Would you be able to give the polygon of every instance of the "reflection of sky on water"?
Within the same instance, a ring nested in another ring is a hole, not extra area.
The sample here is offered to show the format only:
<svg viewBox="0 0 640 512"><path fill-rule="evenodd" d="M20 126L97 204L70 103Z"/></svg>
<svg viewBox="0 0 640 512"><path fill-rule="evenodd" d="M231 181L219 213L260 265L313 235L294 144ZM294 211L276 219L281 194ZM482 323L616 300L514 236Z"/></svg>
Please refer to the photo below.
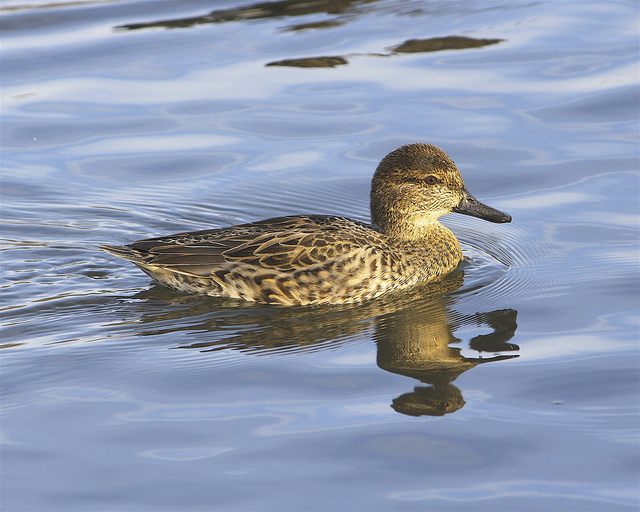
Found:
<svg viewBox="0 0 640 512"><path fill-rule="evenodd" d="M487 34L503 38L504 42L492 47L430 54L407 54L385 58L364 55L353 58L349 65L330 70L307 70L264 68L265 59L296 56L282 53L293 46L300 52L308 51L303 42L309 38L317 47L314 30L292 35L274 33L264 25L253 26L253 30L242 30L242 44L233 46L240 36L227 25L215 25L200 29L210 38L210 49L204 44L202 51L212 56L201 61L185 58L177 61L172 69L162 68L166 65L154 56L154 46L141 46L135 54L123 58L120 52L101 55L96 64L98 73L102 65L112 68L114 77L129 68L130 74L119 79L102 76L78 75L76 70L64 79L42 80L25 90L24 84L14 85L5 78L3 108L12 108L16 97L22 97L16 106L81 97L87 103L113 104L115 90L118 104L147 105L218 98L233 99L269 99L285 88L307 83L322 84L345 80L351 83L379 84L390 90L447 91L517 94L522 99L522 93L560 95L600 91L637 83L638 62L628 63L628 57L637 53L637 48L624 43L624 37L636 33L636 20L631 17L625 30L616 11L623 6L610 3L605 7L589 2L588 9L593 21L575 17L571 5L557 5L551 15L522 19L523 6L510 13L504 9L496 19L485 12L486 22L478 27L464 27L477 38ZM115 49L126 40L126 34L113 32L111 26L97 25L89 29L82 27L74 31L64 26L59 32L43 34L5 31L2 50L13 59L22 51L40 49L40 53L28 56L36 61L46 58L41 49L67 51L84 42L102 43ZM330 50L347 54L372 52L371 41L360 45L344 33L342 47ZM609 44L596 56L590 42L581 40L589 34L589 25L596 31L601 45ZM201 63L227 55L242 54L243 59L232 59L211 69L202 69ZM434 29L409 22L407 38L423 37ZM171 40L187 43L194 37L191 30L170 31ZM378 51L401 41L381 42L379 33L374 40ZM142 31L140 43L146 44L147 39L163 33ZM535 40L537 52L523 51L521 47L533 45ZM563 53L558 54L557 46L563 39L566 46ZM165 50L180 56L180 46ZM401 16L389 15L391 20L404 20ZM342 35L345 28L329 29ZM138 51L148 58L137 61ZM611 23L611 32L607 37L607 23ZM283 48L272 47L279 40ZM246 41L253 41L250 52ZM265 36L272 46L264 45ZM579 24L580 30L569 29ZM329 42L322 39L323 47Z"/></svg>
<svg viewBox="0 0 640 512"><path fill-rule="evenodd" d="M182 151L189 152L196 149L201 149L227 145L239 142L238 138L209 134L201 134L179 133L181 134L161 135L139 137L131 136L119 138L111 138L98 142L76 145L67 150L69 154L107 154L111 155L124 154L138 154L142 152L155 153Z"/></svg>
<svg viewBox="0 0 640 512"><path fill-rule="evenodd" d="M46 102L63 102L77 96L89 103L113 104L113 91L117 89L117 104L148 105L169 102L206 100L214 97L228 100L269 99L282 90L310 83L317 87L323 84L334 84L341 79L352 83L375 84L391 90L458 93L466 92L476 99L479 92L491 94L517 94L521 98L523 93L546 94L556 97L609 90L637 83L638 65L623 63L614 71L615 80L611 80L612 72L609 68L586 76L552 80L545 79L536 80L528 75L520 76L501 66L499 50L489 49L498 52L493 63L485 63L482 69L473 71L473 81L468 80L468 71L438 66L437 59L433 67L424 67L424 56L403 56L374 63L366 60L356 61L350 67L337 70L287 70L266 68L245 62L209 71L192 71L179 78L153 79L113 79L84 77L47 80L25 89L25 85L7 85L3 87L3 102L6 108L24 110L28 105ZM235 79L238 75L244 78L240 87ZM486 70L487 66L498 66L494 71ZM33 92L34 96L22 96ZM410 65L414 59L417 65Z"/></svg>
<svg viewBox="0 0 640 512"><path fill-rule="evenodd" d="M523 359L528 362L539 361L550 361L554 359L568 359L572 357L587 358L597 354L606 354L616 351L632 351L636 345L632 340L611 340L611 331L626 325L628 329L639 323L628 314L618 318L606 315L601 318L597 318L593 324L584 326L584 332L580 334L570 334L562 336L549 336L542 339L536 338L535 343L528 344ZM601 335L596 334L600 331Z"/></svg>

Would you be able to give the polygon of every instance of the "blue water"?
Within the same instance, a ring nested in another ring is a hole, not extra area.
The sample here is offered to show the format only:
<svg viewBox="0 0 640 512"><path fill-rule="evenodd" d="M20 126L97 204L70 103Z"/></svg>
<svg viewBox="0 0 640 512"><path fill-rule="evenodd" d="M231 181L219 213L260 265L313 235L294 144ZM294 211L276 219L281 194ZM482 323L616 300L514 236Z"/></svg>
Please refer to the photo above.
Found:
<svg viewBox="0 0 640 512"><path fill-rule="evenodd" d="M2 279L0 505L3 511L104 510L638 510L639 462L639 87L638 2L370 1L321 2L159 1L42 2L5 0L0 8L2 39L2 199ZM442 219L460 238L467 261L442 283L350 307L288 308L185 295L155 286L135 267L95 248L181 231L228 226L283 214L332 213L368 221L369 180L379 160L393 148L415 140L435 144L451 155L475 197L514 216L511 225L496 225L454 214ZM407 40L450 36L503 40L484 47L396 54L391 49ZM266 66L279 60L342 56L346 64L328 68Z"/></svg>

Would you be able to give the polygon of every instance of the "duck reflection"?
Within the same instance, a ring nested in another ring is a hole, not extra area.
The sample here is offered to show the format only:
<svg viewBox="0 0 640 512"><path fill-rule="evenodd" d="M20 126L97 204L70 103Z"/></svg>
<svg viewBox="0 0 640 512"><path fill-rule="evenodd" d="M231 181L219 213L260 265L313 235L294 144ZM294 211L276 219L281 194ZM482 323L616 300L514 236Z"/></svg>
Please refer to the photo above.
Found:
<svg viewBox="0 0 640 512"><path fill-rule="evenodd" d="M517 355L498 355L487 358L471 358L463 356L461 349L449 345L462 341L452 335L452 325L447 322L445 308L434 301L429 304L429 311L421 311L419 315L404 311L389 322L382 320L377 325L375 337L377 342L377 365L384 370L416 379L429 386L416 386L412 392L404 394L392 401L392 407L398 412L413 416L429 415L439 416L459 410L465 403L460 389L451 384L459 375L481 363L513 358ZM519 350L515 344L506 343L515 335L517 311L511 310L501 310L462 318L458 325L466 323L475 323L479 326L485 324L494 329L492 333L474 337L470 342L470 346L479 352L498 352Z"/></svg>
<svg viewBox="0 0 640 512"><path fill-rule="evenodd" d="M154 287L137 295L135 299L143 299L141 317L135 321L152 326L148 332L137 330L142 336L188 330L193 342L176 348L213 352L229 349L271 355L298 350L322 350L371 333L377 345L377 364L383 370L415 379L423 384L393 400L391 405L397 412L413 416L429 415L439 416L459 410L465 403L460 390L452 384L462 373L482 363L499 361L519 356L499 354L518 350L519 346L509 343L517 328L515 310L507 309L465 316L456 313L454 307L458 299L455 293L463 284L463 273L460 269L438 282L416 287L408 292L389 296L358 305L311 307L287 307L252 305L239 301L189 295L185 296L162 287ZM492 329L491 333L478 335L469 340L469 347L479 353L475 358L462 355L462 349L450 345L462 343L452 334L458 330L482 327ZM167 302L173 303L171 308L166 308ZM485 352L493 355L484 358Z"/></svg>

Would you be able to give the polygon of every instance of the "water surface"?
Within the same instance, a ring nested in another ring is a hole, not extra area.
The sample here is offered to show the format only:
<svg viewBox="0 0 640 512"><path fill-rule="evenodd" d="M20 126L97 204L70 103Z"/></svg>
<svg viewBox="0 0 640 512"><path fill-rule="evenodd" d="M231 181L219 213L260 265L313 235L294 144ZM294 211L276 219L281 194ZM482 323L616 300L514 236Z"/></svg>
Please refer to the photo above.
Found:
<svg viewBox="0 0 640 512"><path fill-rule="evenodd" d="M124 0L59 3L6 1L0 10L2 29L2 398L1 491L4 510L638 510L638 307L638 7L636 2L366 1L253 3L241 0L178 2ZM97 250L97 245L298 213L340 214L367 222L369 182L378 160L395 147L416 140L438 145L455 160L470 191L481 200L514 216L511 225L495 225L454 214L442 219L460 238L467 261L444 281L353 307L287 308L180 294L154 285L132 265ZM434 48L455 37L494 42ZM408 53L397 49L410 40L421 50ZM269 65L287 60L306 65Z"/></svg>

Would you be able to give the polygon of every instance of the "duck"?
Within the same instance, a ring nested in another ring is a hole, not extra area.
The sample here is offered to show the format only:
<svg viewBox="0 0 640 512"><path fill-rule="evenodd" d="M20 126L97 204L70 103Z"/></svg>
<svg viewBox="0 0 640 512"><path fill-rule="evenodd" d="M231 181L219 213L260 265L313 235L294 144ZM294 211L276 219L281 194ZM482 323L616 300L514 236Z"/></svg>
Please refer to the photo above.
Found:
<svg viewBox="0 0 640 512"><path fill-rule="evenodd" d="M284 216L222 228L188 232L140 240L123 246L101 245L101 249L135 264L157 283L183 292L289 306L357 303L438 279L454 270L463 259L460 243L452 231L439 222L440 216L451 213L461 213L496 223L509 223L512 216L481 203L469 193L455 164L443 150L428 143L411 143L393 150L380 161L371 181L370 198L371 223L365 223L340 216L307 214Z"/></svg>

